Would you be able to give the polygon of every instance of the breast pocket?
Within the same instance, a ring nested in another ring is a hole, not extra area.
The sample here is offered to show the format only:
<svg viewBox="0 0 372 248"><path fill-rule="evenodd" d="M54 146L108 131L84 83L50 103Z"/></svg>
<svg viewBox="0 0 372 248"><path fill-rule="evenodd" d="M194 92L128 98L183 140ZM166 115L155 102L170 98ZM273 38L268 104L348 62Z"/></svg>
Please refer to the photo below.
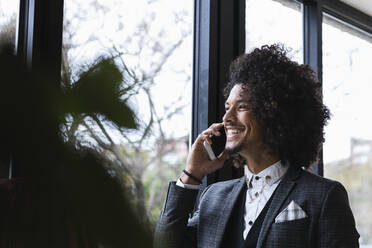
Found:
<svg viewBox="0 0 372 248"><path fill-rule="evenodd" d="M301 219L272 224L272 226L267 237L266 246L271 248L278 247L294 247L298 248L303 247L308 247L308 241L307 237L309 225L309 217Z"/></svg>

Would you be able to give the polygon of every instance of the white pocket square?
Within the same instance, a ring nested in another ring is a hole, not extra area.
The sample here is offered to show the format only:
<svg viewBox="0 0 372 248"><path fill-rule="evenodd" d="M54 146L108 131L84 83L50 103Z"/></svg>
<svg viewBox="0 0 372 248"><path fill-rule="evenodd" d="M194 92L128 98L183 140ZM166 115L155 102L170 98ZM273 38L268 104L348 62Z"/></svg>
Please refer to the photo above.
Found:
<svg viewBox="0 0 372 248"><path fill-rule="evenodd" d="M289 221L306 218L307 216L307 215L303 209L296 203L292 200L289 204L284 210L279 213L275 219L275 223L279 223Z"/></svg>

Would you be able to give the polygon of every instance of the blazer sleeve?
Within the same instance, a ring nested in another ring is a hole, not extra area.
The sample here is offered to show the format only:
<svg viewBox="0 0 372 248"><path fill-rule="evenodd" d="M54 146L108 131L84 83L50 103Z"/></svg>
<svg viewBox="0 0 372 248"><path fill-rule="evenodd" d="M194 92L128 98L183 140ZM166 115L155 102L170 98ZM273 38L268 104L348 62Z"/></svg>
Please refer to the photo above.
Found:
<svg viewBox="0 0 372 248"><path fill-rule="evenodd" d="M171 182L169 186L165 204L162 210L158 221L155 230L154 242L156 248L181 248L179 247L191 248L196 247L196 233L198 221L198 210L192 215L198 193L198 190L187 189L177 186L175 182Z"/></svg>
<svg viewBox="0 0 372 248"><path fill-rule="evenodd" d="M356 229L354 217L350 208L347 193L344 187L340 183L336 182L330 188L323 202L319 222L318 234L319 240L319 247L324 248L331 248L335 247L340 248L352 248L359 247L358 241L359 235Z"/></svg>

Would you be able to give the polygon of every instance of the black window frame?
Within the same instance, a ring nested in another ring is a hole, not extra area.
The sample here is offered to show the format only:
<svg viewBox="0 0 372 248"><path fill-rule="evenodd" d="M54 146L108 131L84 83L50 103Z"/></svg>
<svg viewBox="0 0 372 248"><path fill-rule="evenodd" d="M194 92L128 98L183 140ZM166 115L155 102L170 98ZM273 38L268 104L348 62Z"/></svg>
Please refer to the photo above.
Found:
<svg viewBox="0 0 372 248"><path fill-rule="evenodd" d="M48 73L49 82L58 89L60 87L62 43L63 21L64 0L20 0L17 32L16 37L16 54L27 64L30 69L39 69ZM63 221L63 205L58 193L58 184L56 179L62 176L58 171L50 170L46 176L49 187L41 190L39 195L40 199L45 199L46 204L38 209L40 216L39 222L40 226L46 226L51 227L47 230L41 230L33 236L34 241L41 247L65 247L65 233L64 226L60 225ZM13 167L15 176L22 178L22 164L17 164L17 158L14 158L14 163Z"/></svg>

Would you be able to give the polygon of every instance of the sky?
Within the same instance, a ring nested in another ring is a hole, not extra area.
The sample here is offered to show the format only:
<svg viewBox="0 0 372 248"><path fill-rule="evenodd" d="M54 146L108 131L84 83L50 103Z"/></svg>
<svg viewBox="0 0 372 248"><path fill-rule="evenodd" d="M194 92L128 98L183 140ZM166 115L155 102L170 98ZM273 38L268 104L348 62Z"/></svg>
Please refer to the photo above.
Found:
<svg viewBox="0 0 372 248"><path fill-rule="evenodd" d="M330 108L332 115L331 120L325 130L326 136L326 142L324 146L324 157L325 161L329 161L335 158L347 158L350 154L350 137L372 140L372 115L370 109L372 105L372 72L370 68L370 59L372 55L372 44L364 40L327 24L323 24L323 87L324 103Z"/></svg>
<svg viewBox="0 0 372 248"><path fill-rule="evenodd" d="M11 0L0 0L0 25L5 24L8 19L10 15L14 13L18 13L18 8L19 0L18 1L16 0L15 1Z"/></svg>

